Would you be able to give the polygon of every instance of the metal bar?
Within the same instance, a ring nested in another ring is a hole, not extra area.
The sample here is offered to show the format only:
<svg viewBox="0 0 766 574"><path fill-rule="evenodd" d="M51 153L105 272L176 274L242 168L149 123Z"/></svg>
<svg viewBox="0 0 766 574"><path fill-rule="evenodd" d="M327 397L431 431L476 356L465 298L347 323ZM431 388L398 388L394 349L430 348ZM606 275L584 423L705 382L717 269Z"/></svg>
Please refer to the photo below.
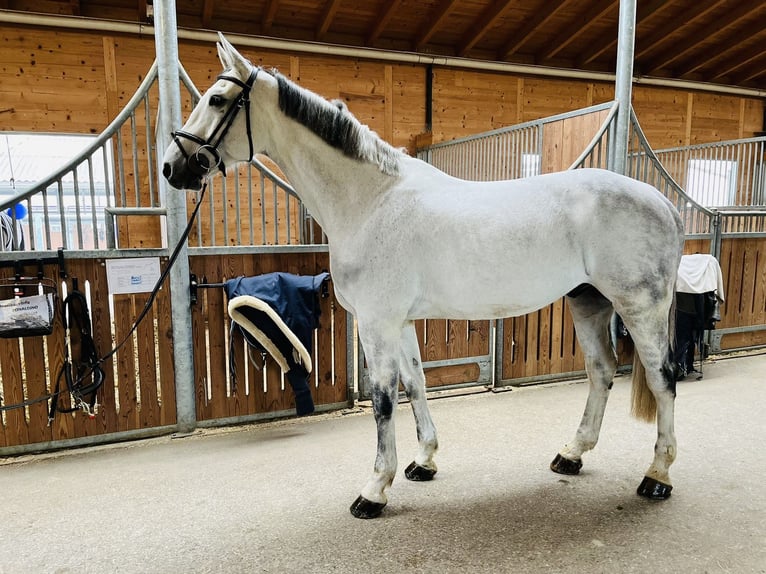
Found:
<svg viewBox="0 0 766 574"><path fill-rule="evenodd" d="M191 432L197 425L194 385L194 366L189 357L193 356L193 348L190 303L188 246L182 245L175 264L170 273L172 328L173 336L177 426L180 432ZM166 0L155 5L155 42L157 55L160 100L159 111L158 150L166 149L168 135L181 124L181 104L179 78L176 12L175 0ZM168 245L175 245L179 241L187 221L186 195L178 191L163 193L164 189L171 189L166 179L160 178L160 189L168 212L166 222Z"/></svg>
<svg viewBox="0 0 766 574"><path fill-rule="evenodd" d="M619 6L619 21L617 55L615 87L615 98L619 104L615 126L615 138L613 143L614 155L614 163L611 170L624 175L626 167L631 105L632 83L634 56L636 8L636 0L621 0Z"/></svg>
<svg viewBox="0 0 766 574"><path fill-rule="evenodd" d="M91 217L93 233L94 246L97 250L100 246L99 241L98 225L96 204L95 185L92 161L92 157L89 155L87 159L89 176L89 185L91 205Z"/></svg>

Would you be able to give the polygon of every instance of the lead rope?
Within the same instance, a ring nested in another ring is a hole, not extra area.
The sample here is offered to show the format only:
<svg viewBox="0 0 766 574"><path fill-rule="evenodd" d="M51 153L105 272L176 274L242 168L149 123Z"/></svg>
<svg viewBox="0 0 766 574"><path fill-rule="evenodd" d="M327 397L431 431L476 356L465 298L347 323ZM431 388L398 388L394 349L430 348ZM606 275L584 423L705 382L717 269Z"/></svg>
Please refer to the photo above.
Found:
<svg viewBox="0 0 766 574"><path fill-rule="evenodd" d="M128 332L116 346L98 360L94 365L100 365L117 353L117 352L129 339L146 316L148 312L151 308L162 285L167 277L190 233L192 227L202 203L203 198L207 188L207 180L205 180L196 205L184 230L168 260L167 265L158 279L147 300L143 309L136 319Z"/></svg>

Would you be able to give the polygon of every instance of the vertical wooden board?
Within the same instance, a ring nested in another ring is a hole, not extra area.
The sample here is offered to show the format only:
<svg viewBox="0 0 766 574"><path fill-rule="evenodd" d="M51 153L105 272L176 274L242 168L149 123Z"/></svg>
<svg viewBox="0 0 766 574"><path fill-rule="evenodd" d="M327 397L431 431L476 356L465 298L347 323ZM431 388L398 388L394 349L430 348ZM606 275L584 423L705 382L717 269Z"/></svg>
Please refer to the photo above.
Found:
<svg viewBox="0 0 766 574"><path fill-rule="evenodd" d="M469 321L461 320L448 320L445 327L447 338L446 353L446 357L451 359L469 356L468 353Z"/></svg>
<svg viewBox="0 0 766 574"><path fill-rule="evenodd" d="M745 239L737 239L732 241L731 262L727 284L727 296L729 312L735 324L739 324L740 318L744 273L744 267L746 254L744 249L745 243Z"/></svg>
<svg viewBox="0 0 766 574"><path fill-rule="evenodd" d="M136 350L132 336L116 354L117 372L117 393L119 400L119 413L118 426L120 431L131 430L140 428L136 383ZM134 313L132 295L114 295L115 329L116 342L122 341L129 331Z"/></svg>
<svg viewBox="0 0 766 574"><path fill-rule="evenodd" d="M756 261L756 265L753 272L755 280L753 299L753 314L752 316L753 324L762 324L766 323L766 239L753 239Z"/></svg>
<svg viewBox="0 0 766 574"><path fill-rule="evenodd" d="M22 339L22 344L26 377L27 397L33 399L44 396L48 394L47 375L45 369L44 337L27 337ZM34 443L52 440L51 430L48 424L49 401L42 401L28 407L28 431L29 442ZM62 328L59 310L57 305L54 321L55 328Z"/></svg>
<svg viewBox="0 0 766 574"><path fill-rule="evenodd" d="M503 341L502 339L503 351L501 377L504 381L514 378L515 353L516 330L514 318L503 319Z"/></svg>
<svg viewBox="0 0 766 574"><path fill-rule="evenodd" d="M562 297L551 305L550 347L550 373L564 373L564 363L563 344L564 315L566 311L564 307L564 301Z"/></svg>
<svg viewBox="0 0 766 574"><path fill-rule="evenodd" d="M552 336L551 332L552 324L552 305L543 308L538 311L539 322L538 329L538 372L544 375L550 374L551 370L551 340Z"/></svg>
<svg viewBox="0 0 766 574"><path fill-rule="evenodd" d="M151 308L142 322L136 330L136 336L138 347L137 359L140 395L139 412L139 423L141 428L147 428L159 426L161 417L160 412L158 380L158 355L159 350L156 346L155 327L155 308ZM143 309L148 298L147 294L141 294L134 297L135 309Z"/></svg>
<svg viewBox="0 0 766 574"><path fill-rule="evenodd" d="M490 322L487 320L480 320L478 321L468 321L467 327L468 329L467 356L477 356L486 355L491 353L490 346Z"/></svg>
<svg viewBox="0 0 766 574"><path fill-rule="evenodd" d="M201 420L211 419L212 406L208 397L207 386L208 351L207 346L207 327L206 323L207 309L207 298L206 291L199 291L198 296L198 302L192 308L193 353L194 367L194 387L197 418ZM199 265L203 262L198 260Z"/></svg>
<svg viewBox="0 0 766 574"><path fill-rule="evenodd" d="M427 319L425 326L426 334L425 353L423 358L424 362L431 361L442 360L446 358L446 321L443 319Z"/></svg>
<svg viewBox="0 0 766 574"><path fill-rule="evenodd" d="M244 396L239 396L239 389L238 394L241 403L240 405L244 413L251 414L264 411L264 397L262 371L258 369L250 358L250 351L240 334L235 339L237 342L237 349L235 355L235 359L238 369L241 355L242 370L238 370L239 377L247 377L249 384L248 393ZM246 255L242 257L241 266L243 275L248 277L253 276L259 273L257 263L258 256ZM240 389L244 394L244 388Z"/></svg>
<svg viewBox="0 0 766 574"><path fill-rule="evenodd" d="M563 348L562 353L563 358L562 365L564 372L571 372L576 370L575 364L576 348L576 334L572 317L568 304L564 301L563 325L562 344Z"/></svg>
<svg viewBox="0 0 766 574"><path fill-rule="evenodd" d="M223 367L226 372L232 361L236 361L238 353L243 356L241 345L239 351L231 335L231 323L227 312L228 300L223 289L215 289L221 293L221 317L223 325L223 335L226 346L223 355ZM223 377L228 389L228 394L226 403L227 411L226 416L237 416L247 411L243 407L246 402L245 383L244 373L240 373L242 385L235 385L230 372ZM234 255L221 257L221 276L216 281L224 282L243 275L243 267L242 256Z"/></svg>
<svg viewBox="0 0 766 574"><path fill-rule="evenodd" d="M525 353L525 369L524 376L527 377L536 375L540 373L539 368L539 332L540 320L539 311L527 314L527 323Z"/></svg>
<svg viewBox="0 0 766 574"><path fill-rule="evenodd" d="M338 304L333 295L332 304L334 307L334 329L335 361L334 402L347 402L349 398L348 395L348 386L354 375L353 370L350 373L348 369L348 338L353 335L348 332L347 323L347 312Z"/></svg>
<svg viewBox="0 0 766 574"><path fill-rule="evenodd" d="M113 319L110 312L109 296L105 265L103 260L92 260L85 262L76 262L80 266L75 270L70 268L69 272L70 276L77 277L83 290L87 280L90 285L90 309L94 344L101 357L110 352L114 344L111 329ZM114 367L113 357L109 357L102 365L105 377L103 385L99 390L97 396L100 407L96 418L105 432L116 432L119 428L115 390Z"/></svg>
<svg viewBox="0 0 766 574"><path fill-rule="evenodd" d="M755 284L756 280L755 273L757 265L757 244L756 240L750 239L743 239L743 246L744 253L743 262L743 271L741 297L739 309L740 313L740 319L743 324L750 325L755 324L753 320L753 306L755 291Z"/></svg>
<svg viewBox="0 0 766 574"><path fill-rule="evenodd" d="M176 402L176 392L174 362L174 355L175 351L173 341L171 299L170 285L166 285L160 291L155 302L157 323L157 343L159 358L159 368L160 382L159 386L160 398L160 425L171 425L177 423ZM186 359L193 361L193 356Z"/></svg>
<svg viewBox="0 0 766 574"><path fill-rule="evenodd" d="M4 405L14 405L25 401L28 397L23 394L22 382L21 361L19 339L15 338L0 338L0 373L2 377ZM9 445L27 444L30 440L24 407L5 411L6 439Z"/></svg>
<svg viewBox="0 0 766 574"><path fill-rule="evenodd" d="M320 296L319 301L321 312L319 327L316 331L316 347L313 354L317 363L313 367L317 375L313 371L309 377L309 385L315 398L315 404L329 404L335 402L337 381L333 379L333 342L332 338L334 321L332 305L333 301L330 297L324 298ZM314 382L318 380L318 387Z"/></svg>
<svg viewBox="0 0 766 574"><path fill-rule="evenodd" d="M727 238L721 244L720 264L726 293L724 304L721 309L722 319L718 326L720 328L727 328L737 325L737 316L735 306L731 304L734 299L735 285L734 278L737 271L735 268L737 264L736 262L734 250L738 240Z"/></svg>
<svg viewBox="0 0 766 574"><path fill-rule="evenodd" d="M558 121L545 124L543 127L543 142L541 162L541 169L542 173L550 173L567 169L563 165L562 146L563 148L563 121Z"/></svg>
<svg viewBox="0 0 766 574"><path fill-rule="evenodd" d="M228 399L226 373L226 344L225 339L227 332L225 321L224 302L224 292L220 289L206 289L207 304L208 354L210 377L209 384L212 390L211 402L212 406L212 418L219 418L228 416ZM206 275L209 282L218 282L223 276L221 257L206 258Z"/></svg>

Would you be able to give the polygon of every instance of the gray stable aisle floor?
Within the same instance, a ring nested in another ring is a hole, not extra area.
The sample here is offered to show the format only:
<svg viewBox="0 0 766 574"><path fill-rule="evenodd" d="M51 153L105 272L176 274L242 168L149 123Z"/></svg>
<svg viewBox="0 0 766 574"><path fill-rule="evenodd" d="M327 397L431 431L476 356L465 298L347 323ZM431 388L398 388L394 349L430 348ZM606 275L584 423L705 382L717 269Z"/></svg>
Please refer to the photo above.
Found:
<svg viewBox="0 0 766 574"><path fill-rule="evenodd" d="M0 573L256 573L370 572L499 573L740 573L766 572L766 354L706 363L704 381L680 382L677 409L678 460L672 468L675 488L669 501L654 503L635 496L635 489L651 459L655 428L629 418L629 377L618 377L606 414L601 442L587 457L580 477L563 477L548 471L548 463L578 425L588 387L583 383L561 383L496 394L486 393L430 401L440 437L439 472L432 483L410 483L399 472L382 518L371 521L356 520L347 512L372 467L375 439L372 412L331 415L199 433L183 439L162 438L121 445L5 460L0 467ZM400 405L396 424L401 468L411 460L417 442L408 405Z"/></svg>

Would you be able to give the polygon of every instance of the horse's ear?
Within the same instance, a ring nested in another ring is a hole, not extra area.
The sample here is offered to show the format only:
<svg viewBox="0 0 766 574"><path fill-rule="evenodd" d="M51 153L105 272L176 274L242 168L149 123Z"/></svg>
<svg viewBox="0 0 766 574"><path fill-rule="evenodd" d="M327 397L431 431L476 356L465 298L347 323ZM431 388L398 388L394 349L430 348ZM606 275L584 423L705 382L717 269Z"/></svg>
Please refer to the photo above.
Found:
<svg viewBox="0 0 766 574"><path fill-rule="evenodd" d="M219 32L219 41L217 44L219 58L225 70L226 69L232 69L241 68L242 71L247 70L251 67L250 62L240 54L221 32Z"/></svg>

